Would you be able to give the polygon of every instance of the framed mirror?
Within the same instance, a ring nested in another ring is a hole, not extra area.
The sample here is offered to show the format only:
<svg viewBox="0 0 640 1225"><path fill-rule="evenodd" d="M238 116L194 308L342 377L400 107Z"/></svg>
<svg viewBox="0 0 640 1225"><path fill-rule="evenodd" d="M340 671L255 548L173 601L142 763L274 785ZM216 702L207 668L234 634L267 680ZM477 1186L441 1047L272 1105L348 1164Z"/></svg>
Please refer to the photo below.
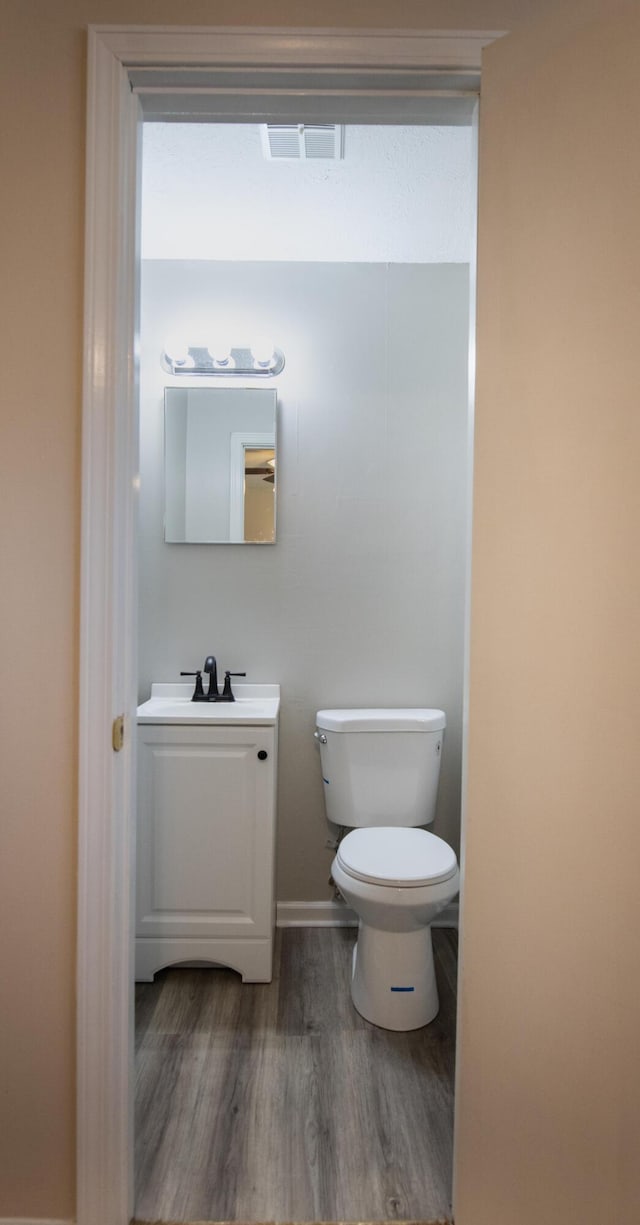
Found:
<svg viewBox="0 0 640 1225"><path fill-rule="evenodd" d="M248 543L273 544L276 537L276 390L247 388L172 387L165 389L164 520L164 538L167 543Z"/></svg>

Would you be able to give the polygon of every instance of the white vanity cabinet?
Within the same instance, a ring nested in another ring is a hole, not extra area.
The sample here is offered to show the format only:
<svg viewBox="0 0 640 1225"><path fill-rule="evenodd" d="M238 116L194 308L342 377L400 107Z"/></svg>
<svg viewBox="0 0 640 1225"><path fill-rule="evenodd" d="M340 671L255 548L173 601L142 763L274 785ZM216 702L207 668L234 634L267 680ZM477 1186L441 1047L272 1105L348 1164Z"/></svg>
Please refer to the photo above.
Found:
<svg viewBox="0 0 640 1225"><path fill-rule="evenodd" d="M138 783L136 905L136 979L148 982L161 967L182 962L205 962L232 967L241 973L243 981L271 981L274 920L274 871L277 710L269 722L249 723L255 708L248 697L228 706L185 702L185 712L165 701L164 716L153 698L138 710ZM239 690L277 688L273 686L237 686Z"/></svg>

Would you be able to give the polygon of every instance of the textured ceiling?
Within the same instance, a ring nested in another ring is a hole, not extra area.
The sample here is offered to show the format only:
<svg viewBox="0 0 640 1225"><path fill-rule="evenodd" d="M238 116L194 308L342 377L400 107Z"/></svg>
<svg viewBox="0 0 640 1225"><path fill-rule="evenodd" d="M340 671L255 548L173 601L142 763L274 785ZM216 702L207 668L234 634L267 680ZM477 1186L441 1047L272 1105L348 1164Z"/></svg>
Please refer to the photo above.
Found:
<svg viewBox="0 0 640 1225"><path fill-rule="evenodd" d="M142 256L155 259L349 261L384 262L468 262L472 229L472 164L470 128L460 127L347 126L342 162L271 162L264 159L258 125L230 124L145 124L144 132L142 215Z"/></svg>

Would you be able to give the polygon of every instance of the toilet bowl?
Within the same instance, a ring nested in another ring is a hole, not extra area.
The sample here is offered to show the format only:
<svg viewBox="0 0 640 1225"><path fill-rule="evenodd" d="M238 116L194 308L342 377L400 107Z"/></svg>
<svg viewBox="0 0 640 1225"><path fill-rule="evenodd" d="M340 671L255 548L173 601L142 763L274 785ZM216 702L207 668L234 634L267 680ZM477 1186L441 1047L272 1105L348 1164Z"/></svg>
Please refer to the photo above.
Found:
<svg viewBox="0 0 640 1225"><path fill-rule="evenodd" d="M344 899L359 915L359 931L352 968L352 998L357 1011L366 1019L384 1028L395 1030L408 1030L421 1027L435 1018L439 1005L433 960L430 924L455 895L459 887L459 872L455 853L442 839L421 829L389 827L353 830L342 841L332 866L332 876Z"/></svg>
<svg viewBox="0 0 640 1225"><path fill-rule="evenodd" d="M438 1012L438 996L434 970L430 924L459 891L459 869L454 851L442 839L420 827L433 821L445 720L442 710L319 711L316 736L320 743L327 818L344 831L330 871L340 894L358 915L359 930L353 958L351 990L354 1006L364 1018L383 1028L402 1031L418 1028L432 1021Z"/></svg>

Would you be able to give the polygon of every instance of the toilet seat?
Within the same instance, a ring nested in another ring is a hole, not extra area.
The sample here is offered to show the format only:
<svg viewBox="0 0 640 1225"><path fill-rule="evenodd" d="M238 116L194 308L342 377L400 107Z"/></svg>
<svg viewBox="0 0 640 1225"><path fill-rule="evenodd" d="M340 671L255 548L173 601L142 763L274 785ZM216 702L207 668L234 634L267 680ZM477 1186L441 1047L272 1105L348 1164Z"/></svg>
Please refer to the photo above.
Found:
<svg viewBox="0 0 640 1225"><path fill-rule="evenodd" d="M373 884L409 888L435 884L453 877L457 870L457 860L454 850L439 837L419 828L393 827L368 827L352 830L340 843L336 856L339 866L352 878Z"/></svg>

